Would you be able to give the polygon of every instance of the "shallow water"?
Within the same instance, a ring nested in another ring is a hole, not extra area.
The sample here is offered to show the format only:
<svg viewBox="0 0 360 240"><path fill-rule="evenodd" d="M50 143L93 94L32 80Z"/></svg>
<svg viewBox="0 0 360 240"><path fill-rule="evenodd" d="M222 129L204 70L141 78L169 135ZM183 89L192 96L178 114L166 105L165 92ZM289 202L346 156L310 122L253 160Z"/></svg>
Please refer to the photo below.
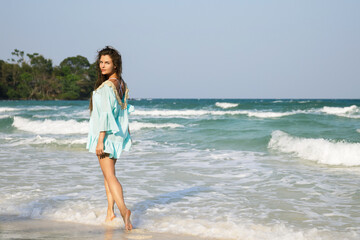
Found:
<svg viewBox="0 0 360 240"><path fill-rule="evenodd" d="M180 99L135 99L130 102L135 106L130 125L133 138L132 152L125 152L117 163L117 175L124 188L127 205L133 212L132 220L135 227L160 232L189 234L207 238L211 237L237 239L357 239L360 235L360 107L360 100L298 100ZM86 101L1 101L0 106L0 164L0 216L15 215L24 218L47 219L96 225L102 224L106 213L106 199L101 172L96 157L85 150L89 114ZM114 220L113 225L124 227L119 217Z"/></svg>

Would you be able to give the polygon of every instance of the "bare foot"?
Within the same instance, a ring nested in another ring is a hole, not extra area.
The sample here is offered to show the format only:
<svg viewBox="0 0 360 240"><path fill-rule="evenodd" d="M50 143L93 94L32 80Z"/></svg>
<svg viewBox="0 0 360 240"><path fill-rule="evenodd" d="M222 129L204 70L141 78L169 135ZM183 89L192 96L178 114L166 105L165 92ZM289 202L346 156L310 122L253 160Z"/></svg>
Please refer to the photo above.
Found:
<svg viewBox="0 0 360 240"><path fill-rule="evenodd" d="M106 223L110 222L117 216L113 213L115 212L108 212L105 220Z"/></svg>
<svg viewBox="0 0 360 240"><path fill-rule="evenodd" d="M131 211L128 209L126 212L124 219L125 226L125 230L132 230L133 227L130 220Z"/></svg>

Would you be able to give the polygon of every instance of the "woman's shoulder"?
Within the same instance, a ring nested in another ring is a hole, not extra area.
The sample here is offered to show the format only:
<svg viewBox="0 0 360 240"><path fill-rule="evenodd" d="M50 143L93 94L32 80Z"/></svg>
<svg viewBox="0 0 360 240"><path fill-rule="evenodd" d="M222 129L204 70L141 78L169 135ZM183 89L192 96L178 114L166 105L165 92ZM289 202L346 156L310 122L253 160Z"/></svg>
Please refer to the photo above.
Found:
<svg viewBox="0 0 360 240"><path fill-rule="evenodd" d="M97 89L100 89L104 87L104 86L111 87L115 85L109 80L107 80L103 82Z"/></svg>
<svg viewBox="0 0 360 240"><path fill-rule="evenodd" d="M107 92L115 97L118 103L121 107L121 109L125 109L127 108L127 104L128 94L129 91L127 87L127 85L124 81L125 87L125 91L124 95L123 100L121 99L114 83L110 80L107 80L103 82L95 91L99 91L100 94L102 90L103 91L107 91Z"/></svg>
<svg viewBox="0 0 360 240"><path fill-rule="evenodd" d="M105 81L97 88L96 89L95 91L98 92L106 91L110 91L111 90L112 92L115 87L111 81L107 80Z"/></svg>

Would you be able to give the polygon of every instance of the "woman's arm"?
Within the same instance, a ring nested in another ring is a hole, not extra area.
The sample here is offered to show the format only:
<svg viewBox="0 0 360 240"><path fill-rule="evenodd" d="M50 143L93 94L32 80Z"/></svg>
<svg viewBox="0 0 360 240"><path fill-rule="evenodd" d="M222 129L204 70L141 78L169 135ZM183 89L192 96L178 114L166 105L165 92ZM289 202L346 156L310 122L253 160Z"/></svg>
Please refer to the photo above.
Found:
<svg viewBox="0 0 360 240"><path fill-rule="evenodd" d="M105 157L104 156L104 140L106 133L105 131L101 131L99 135L98 141L96 149L96 155L100 157L101 158Z"/></svg>

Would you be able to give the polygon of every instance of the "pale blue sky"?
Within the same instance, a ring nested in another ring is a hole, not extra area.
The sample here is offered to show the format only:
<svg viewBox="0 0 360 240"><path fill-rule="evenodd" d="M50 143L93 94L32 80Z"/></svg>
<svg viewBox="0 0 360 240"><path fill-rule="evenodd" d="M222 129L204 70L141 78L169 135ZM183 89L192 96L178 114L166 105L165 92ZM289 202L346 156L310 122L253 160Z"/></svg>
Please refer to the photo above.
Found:
<svg viewBox="0 0 360 240"><path fill-rule="evenodd" d="M7 60L15 48L31 53L37 52L53 60L54 65L58 65L66 57L80 55L87 57L91 63L95 61L96 51L107 45L112 45L120 51L123 57L123 76L129 85L131 97L140 98L345 98L360 98L360 1L354 0L334 1L330 0L276 1L265 0L261 1L221 0L216 1L186 0L101 1L97 0L0 0L0 25L1 29L0 48L0 59Z"/></svg>

